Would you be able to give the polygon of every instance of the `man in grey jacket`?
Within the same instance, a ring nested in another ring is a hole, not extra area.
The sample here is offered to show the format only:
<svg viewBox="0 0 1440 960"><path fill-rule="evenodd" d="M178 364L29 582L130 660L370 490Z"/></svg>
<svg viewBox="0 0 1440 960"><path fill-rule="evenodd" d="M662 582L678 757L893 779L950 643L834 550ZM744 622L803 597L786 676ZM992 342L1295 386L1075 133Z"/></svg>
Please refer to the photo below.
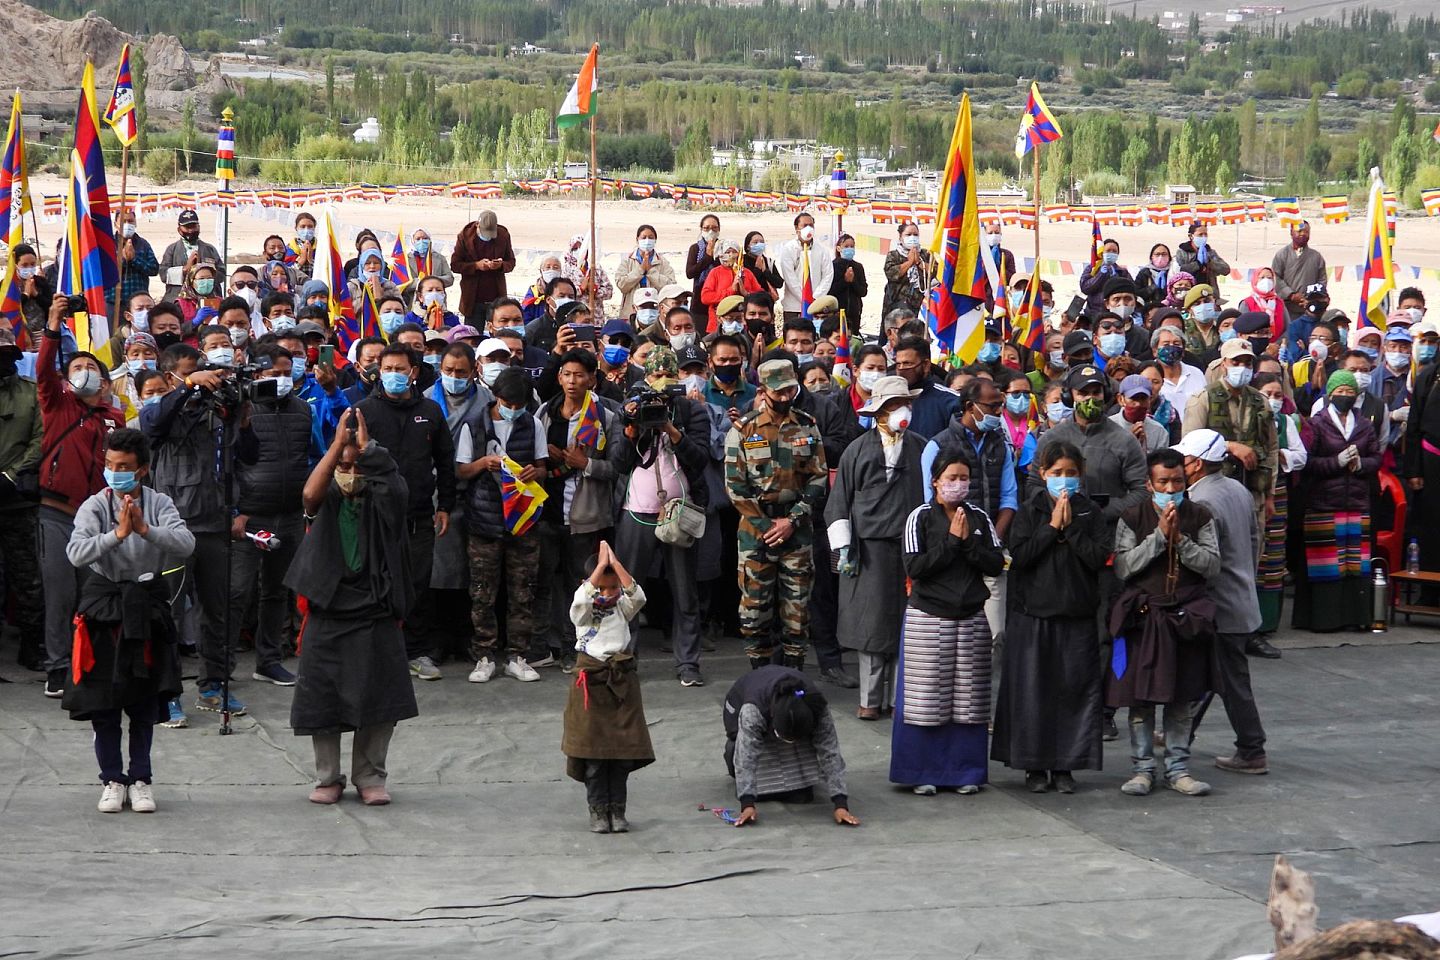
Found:
<svg viewBox="0 0 1440 960"><path fill-rule="evenodd" d="M1219 571L1207 583L1216 607L1216 660L1222 698L1236 737L1234 755L1216 758L1217 767L1231 772L1254 775L1268 773L1264 732L1252 691L1245 645L1262 621L1254 585L1260 538L1250 494L1244 485L1222 473L1227 450L1226 439L1214 430L1200 429L1189 432L1175 448L1184 456L1190 498L1208 509L1217 527L1221 561ZM1191 741L1213 696L1204 698L1192 722Z"/></svg>
<svg viewBox="0 0 1440 960"><path fill-rule="evenodd" d="M186 277L193 268L202 263L212 265L216 271L215 290L222 290L226 277L226 266L219 251L211 244L200 239L200 222L197 213L192 210L185 210L179 215L177 226L179 238L167 247L159 262L160 277L165 284L164 300L173 302L183 291Z"/></svg>

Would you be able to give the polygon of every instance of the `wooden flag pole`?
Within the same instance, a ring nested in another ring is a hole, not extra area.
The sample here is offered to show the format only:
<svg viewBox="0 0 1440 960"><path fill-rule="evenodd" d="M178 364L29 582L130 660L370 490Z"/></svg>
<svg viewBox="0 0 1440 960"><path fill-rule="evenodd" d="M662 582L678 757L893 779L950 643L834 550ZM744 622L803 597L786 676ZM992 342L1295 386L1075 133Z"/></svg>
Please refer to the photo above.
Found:
<svg viewBox="0 0 1440 960"><path fill-rule="evenodd" d="M119 234L116 253L119 281L116 288L112 337L119 331L124 308L124 296L123 296L126 261L124 254L124 246L127 241L123 234L127 209L128 145L122 145L122 156L120 197Z"/></svg>
<svg viewBox="0 0 1440 960"><path fill-rule="evenodd" d="M596 302L596 285L595 278L598 261L598 253L596 243L596 214L598 183L598 173L596 155L596 119L593 112L589 119L590 133L590 161L589 165L590 179L590 228L589 267L587 273L588 289L587 300L593 318Z"/></svg>

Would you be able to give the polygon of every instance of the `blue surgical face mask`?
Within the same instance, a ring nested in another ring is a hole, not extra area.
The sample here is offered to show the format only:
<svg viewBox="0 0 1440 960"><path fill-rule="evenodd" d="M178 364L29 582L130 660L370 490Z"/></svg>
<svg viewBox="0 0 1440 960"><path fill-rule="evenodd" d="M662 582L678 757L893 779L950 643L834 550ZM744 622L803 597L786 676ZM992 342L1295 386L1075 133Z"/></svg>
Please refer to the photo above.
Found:
<svg viewBox="0 0 1440 960"><path fill-rule="evenodd" d="M658 308L643 308L637 308L636 314L637 322L643 325L649 325L658 321L659 316L659 312Z"/></svg>
<svg viewBox="0 0 1440 960"><path fill-rule="evenodd" d="M516 408L509 407L503 404L497 405L501 418L508 421L513 421L517 420L526 412L524 407Z"/></svg>
<svg viewBox="0 0 1440 960"><path fill-rule="evenodd" d="M1115 357L1124 352L1126 344L1126 336L1122 333L1107 333L1100 336L1099 343L1101 351L1108 357Z"/></svg>
<svg viewBox="0 0 1440 960"><path fill-rule="evenodd" d="M423 357L423 361L437 371L439 370L441 359L441 354L428 354Z"/></svg>
<svg viewBox="0 0 1440 960"><path fill-rule="evenodd" d="M1236 338L1238 335L1237 331L1233 327L1221 330L1219 334L1219 339L1222 344Z"/></svg>
<svg viewBox="0 0 1440 960"><path fill-rule="evenodd" d="M1059 423L1069 419L1073 416L1073 409L1058 401L1049 403L1046 407L1048 419L1053 423Z"/></svg>
<svg viewBox="0 0 1440 960"><path fill-rule="evenodd" d="M795 354L797 365L802 366L813 361L814 357L814 353L797 353Z"/></svg>
<svg viewBox="0 0 1440 960"><path fill-rule="evenodd" d="M1047 492L1053 497L1058 497L1063 494L1075 495L1079 491L1080 483L1080 477L1046 477Z"/></svg>
<svg viewBox="0 0 1440 960"><path fill-rule="evenodd" d="M637 245L638 251L643 252L654 252L656 245L656 240L653 238L643 238L638 240Z"/></svg>
<svg viewBox="0 0 1440 960"><path fill-rule="evenodd" d="M442 374L440 378L442 388L446 393L456 396L462 395L466 393L470 390L472 381L467 378L457 377Z"/></svg>
<svg viewBox="0 0 1440 960"><path fill-rule="evenodd" d="M133 376L145 369L156 369L156 361L152 359L131 359L126 361L128 371Z"/></svg>
<svg viewBox="0 0 1440 960"><path fill-rule="evenodd" d="M721 331L726 334L733 335L739 334L743 332L745 328L745 324L743 320L722 320L721 325Z"/></svg>
<svg viewBox="0 0 1440 960"><path fill-rule="evenodd" d="M977 429L983 432L997 431L1003 425L1000 416L996 414L986 414L979 418L976 422Z"/></svg>
<svg viewBox="0 0 1440 960"><path fill-rule="evenodd" d="M839 254L842 259L849 261L854 260L856 251L853 247L840 248Z"/></svg>
<svg viewBox="0 0 1440 960"><path fill-rule="evenodd" d="M399 371L381 371L380 376L380 381L383 391L393 396L400 396L409 392L409 375Z"/></svg>
<svg viewBox="0 0 1440 960"><path fill-rule="evenodd" d="M499 375L502 372L508 367L508 364L500 362L487 362L482 365L482 378L487 386L492 386Z"/></svg>
<svg viewBox="0 0 1440 960"><path fill-rule="evenodd" d="M1031 404L1031 395L1027 393L1018 393L1014 394L1007 394L1005 401L1007 410L1015 416L1020 416L1028 414Z"/></svg>
<svg viewBox="0 0 1440 960"><path fill-rule="evenodd" d="M1191 313L1192 318L1199 324L1208 325L1214 321L1218 315L1218 308L1214 303L1201 302L1196 304Z"/></svg>
<svg viewBox="0 0 1440 960"><path fill-rule="evenodd" d="M404 313L391 311L389 312L382 312L380 315L380 327L387 337L392 335L405 321L405 317Z"/></svg>
<svg viewBox="0 0 1440 960"><path fill-rule="evenodd" d="M1426 364L1432 362L1435 358L1437 354L1437 344L1431 344L1421 343L1416 346L1415 353L1417 361L1421 364Z"/></svg>
<svg viewBox="0 0 1440 960"><path fill-rule="evenodd" d="M1162 511L1169 506L1173 505L1178 508L1185 498L1184 490L1174 493L1152 492L1152 501L1157 509Z"/></svg>
<svg viewBox="0 0 1440 960"><path fill-rule="evenodd" d="M990 341L983 344L979 350L977 356L978 363L992 363L999 359L1001 352L1001 347L999 343Z"/></svg>
<svg viewBox="0 0 1440 960"><path fill-rule="evenodd" d="M413 242L413 251L418 255L423 256L429 253L431 245L430 239L426 238L424 239L418 239Z"/></svg>
<svg viewBox="0 0 1440 960"><path fill-rule="evenodd" d="M304 378L307 368L307 358L303 355L297 355L292 357L291 366L291 376L293 380L298 382Z"/></svg>
<svg viewBox="0 0 1440 960"><path fill-rule="evenodd" d="M1118 262L1118 252L1106 251L1102 254L1103 265L1112 266Z"/></svg>
<svg viewBox="0 0 1440 960"><path fill-rule="evenodd" d="M603 358L610 367L619 367L623 365L628 361L630 354L629 348L617 345L606 345L602 352Z"/></svg>
<svg viewBox="0 0 1440 960"><path fill-rule="evenodd" d="M764 241L756 241L750 245L749 250L750 254L754 256L761 256L766 252L767 246Z"/></svg>
<svg viewBox="0 0 1440 960"><path fill-rule="evenodd" d="M152 395L152 396L140 399L139 405L142 409L153 406L159 403L163 395Z"/></svg>
<svg viewBox="0 0 1440 960"><path fill-rule="evenodd" d="M112 490L118 493L129 493L138 487L137 471L115 471L105 467L103 472L106 483Z"/></svg>
<svg viewBox="0 0 1440 960"><path fill-rule="evenodd" d="M1379 352L1378 348L1361 346L1356 348L1360 352L1366 355L1374 363L1378 363L1379 357Z"/></svg>
<svg viewBox="0 0 1440 960"><path fill-rule="evenodd" d="M297 238L305 244L315 239L315 228L311 227L303 227L297 229Z"/></svg>

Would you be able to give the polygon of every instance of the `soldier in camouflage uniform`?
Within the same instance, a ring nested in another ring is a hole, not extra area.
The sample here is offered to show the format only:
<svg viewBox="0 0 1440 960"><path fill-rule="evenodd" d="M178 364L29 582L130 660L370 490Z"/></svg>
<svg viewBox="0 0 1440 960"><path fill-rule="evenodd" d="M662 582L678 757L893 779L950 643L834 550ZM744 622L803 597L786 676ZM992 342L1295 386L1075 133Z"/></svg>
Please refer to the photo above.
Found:
<svg viewBox="0 0 1440 960"><path fill-rule="evenodd" d="M812 508L825 496L827 466L820 432L812 416L791 407L800 389L793 365L787 360L771 360L759 366L760 395L763 405L740 419L726 436L726 489L739 514L738 542L741 631L753 669L770 663L773 650L771 624L775 608L779 606L785 667L803 668L807 637L806 607L813 579L812 540Z"/></svg>

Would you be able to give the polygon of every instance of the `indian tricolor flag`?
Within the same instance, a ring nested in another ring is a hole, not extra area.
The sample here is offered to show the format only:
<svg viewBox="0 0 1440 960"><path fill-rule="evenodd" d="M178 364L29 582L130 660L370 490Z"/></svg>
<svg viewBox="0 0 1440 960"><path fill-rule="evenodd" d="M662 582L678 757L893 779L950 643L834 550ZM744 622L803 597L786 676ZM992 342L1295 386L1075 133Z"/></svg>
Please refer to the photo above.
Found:
<svg viewBox="0 0 1440 960"><path fill-rule="evenodd" d="M594 117L596 112L598 85L597 74L598 42L592 47L556 118L556 127L565 128L578 125L583 121Z"/></svg>

